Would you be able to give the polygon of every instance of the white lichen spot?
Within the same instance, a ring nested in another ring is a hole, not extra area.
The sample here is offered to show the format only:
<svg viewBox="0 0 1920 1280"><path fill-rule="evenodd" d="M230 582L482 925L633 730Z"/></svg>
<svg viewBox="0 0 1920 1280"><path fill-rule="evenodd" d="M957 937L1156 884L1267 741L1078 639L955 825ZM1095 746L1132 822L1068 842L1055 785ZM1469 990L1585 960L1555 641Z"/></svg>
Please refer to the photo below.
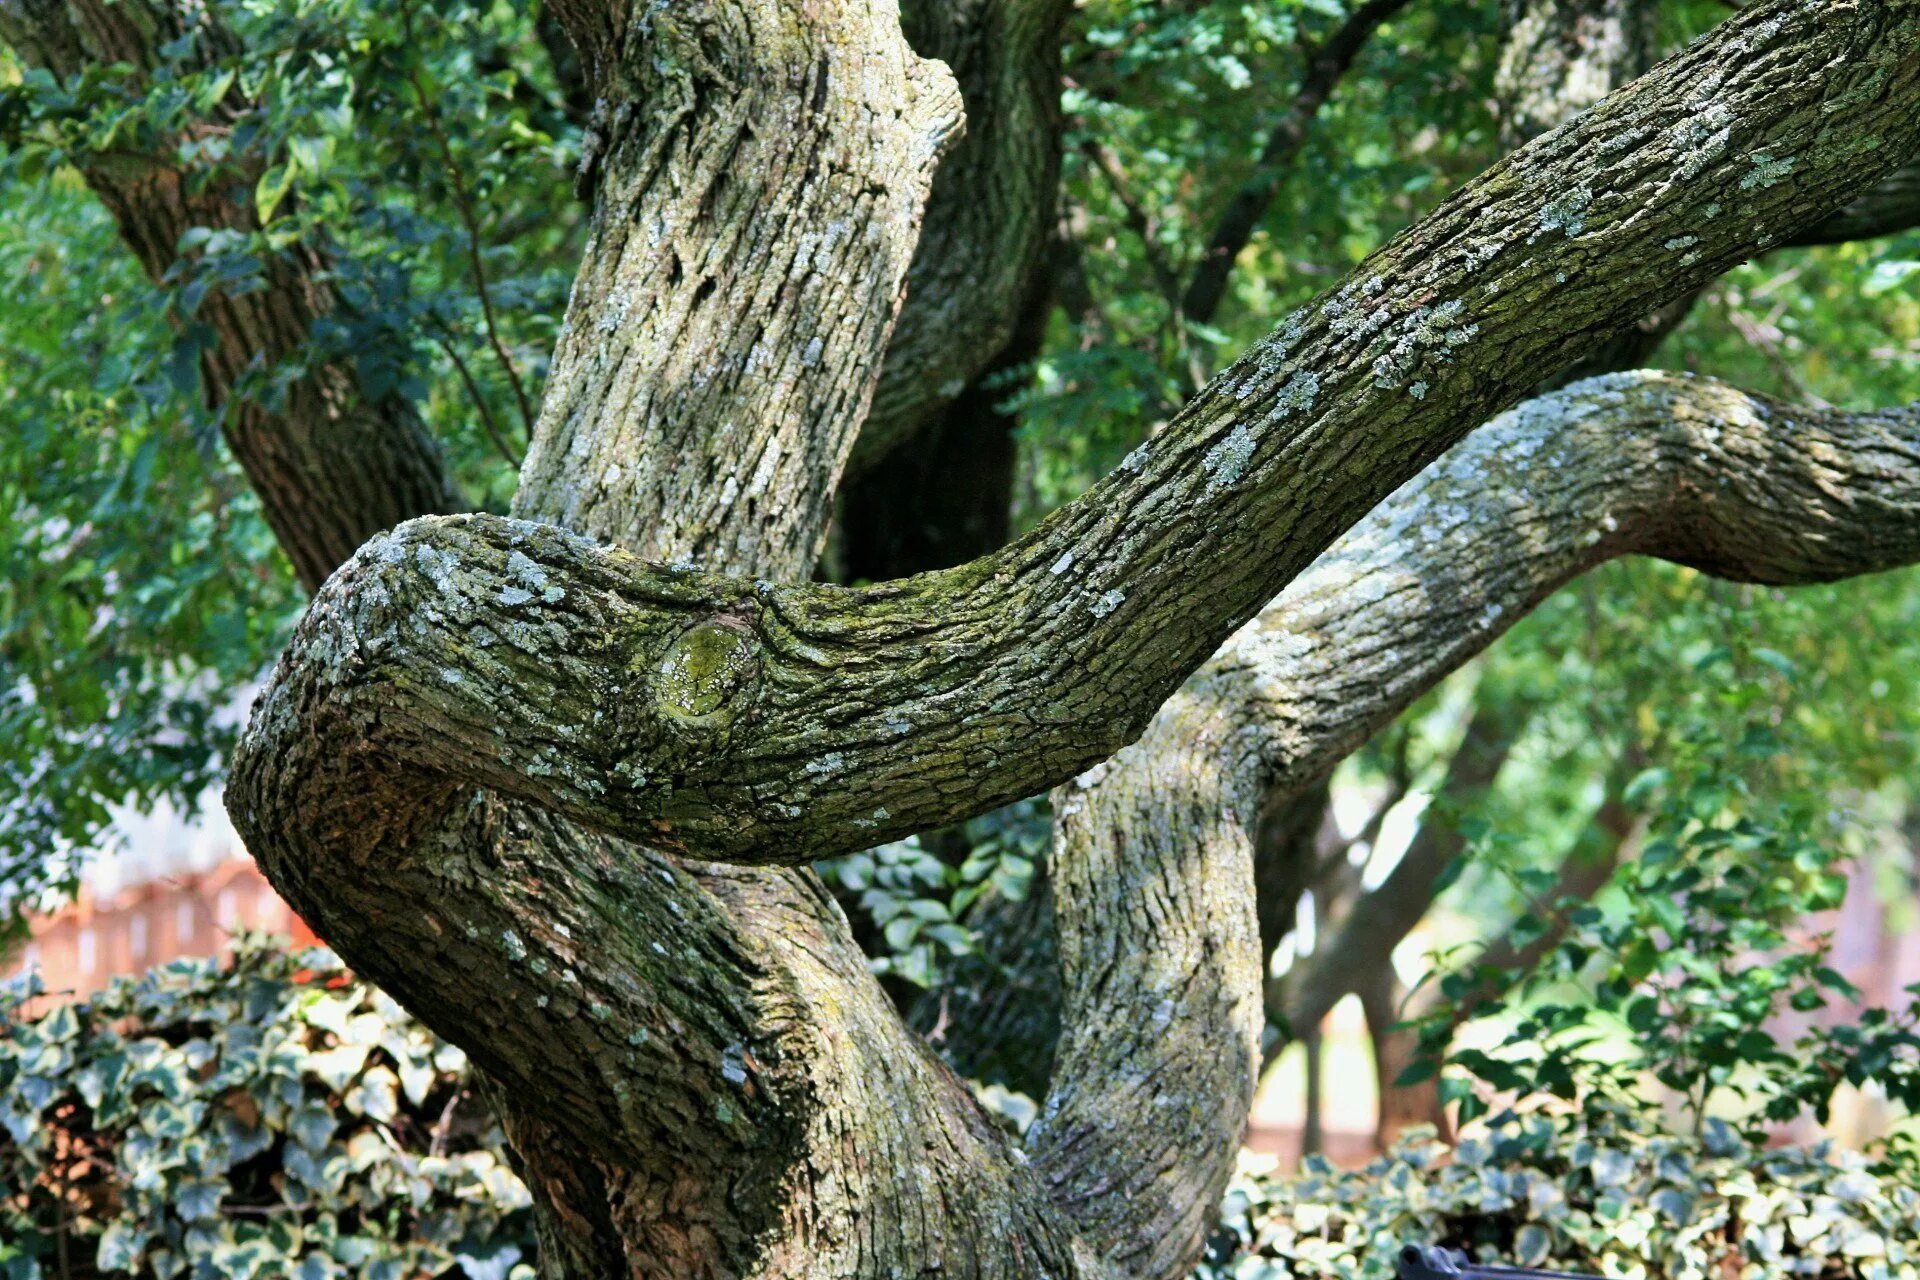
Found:
<svg viewBox="0 0 1920 1280"><path fill-rule="evenodd" d="M502 946L511 961L518 962L523 961L528 954L525 944L515 931L508 929L503 932L501 936Z"/></svg>
<svg viewBox="0 0 1920 1280"><path fill-rule="evenodd" d="M451 685L461 683L464 678L463 673L453 668L443 668L440 673L442 681Z"/></svg>
<svg viewBox="0 0 1920 1280"><path fill-rule="evenodd" d="M1088 606L1090 610L1096 618L1106 617L1115 611L1125 600L1125 594L1118 590L1110 589Z"/></svg>
<svg viewBox="0 0 1920 1280"><path fill-rule="evenodd" d="M809 761L805 767L806 772L824 776L839 772L846 767L846 760L840 752L829 752L818 759Z"/></svg>
<svg viewBox="0 0 1920 1280"><path fill-rule="evenodd" d="M506 568L511 578L534 590L544 589L549 583L545 570L519 550L510 551Z"/></svg>
<svg viewBox="0 0 1920 1280"><path fill-rule="evenodd" d="M1663 247L1670 251L1685 249L1698 243L1698 237L1690 235L1671 238L1665 242Z"/></svg>
<svg viewBox="0 0 1920 1280"><path fill-rule="evenodd" d="M1209 450L1202 460L1202 466L1209 476L1209 490L1231 487L1242 478L1254 451L1256 443L1246 424L1236 425L1228 435Z"/></svg>
<svg viewBox="0 0 1920 1280"><path fill-rule="evenodd" d="M1053 564L1050 569L1050 573L1055 576L1059 576L1070 570L1074 562L1074 553L1070 550L1061 555Z"/></svg>
<svg viewBox="0 0 1920 1280"><path fill-rule="evenodd" d="M1425 380L1413 382L1407 389L1410 395L1419 400L1424 400L1429 390L1429 385Z"/></svg>
<svg viewBox="0 0 1920 1280"><path fill-rule="evenodd" d="M1793 171L1797 158L1791 155L1777 158L1767 152L1756 152L1748 158L1754 168L1741 179L1740 190L1746 191L1773 186Z"/></svg>

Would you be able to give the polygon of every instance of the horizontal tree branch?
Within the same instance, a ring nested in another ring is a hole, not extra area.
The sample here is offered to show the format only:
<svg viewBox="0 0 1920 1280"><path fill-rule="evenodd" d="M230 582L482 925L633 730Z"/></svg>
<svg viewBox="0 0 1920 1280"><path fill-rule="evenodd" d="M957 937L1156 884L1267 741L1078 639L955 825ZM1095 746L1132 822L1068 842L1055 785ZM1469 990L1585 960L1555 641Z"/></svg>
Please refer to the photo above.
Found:
<svg viewBox="0 0 1920 1280"><path fill-rule="evenodd" d="M402 793L439 800L459 786L484 785L615 834L717 859L796 863L941 825L1075 775L1135 738L1177 684L1363 512L1593 334L1612 331L1815 219L1919 145L1920 0L1755 7L1583 116L1513 153L1214 380L1165 431L1085 496L1000 553L951 570L862 590L749 581L651 565L560 531L481 515L412 523L364 551L337 577L302 624L236 764L246 824L271 811L316 813L320 785L353 795L355 759L327 739L350 728L363 756L387 759L395 803L381 823L340 812L338 837L365 846L414 820Z"/></svg>

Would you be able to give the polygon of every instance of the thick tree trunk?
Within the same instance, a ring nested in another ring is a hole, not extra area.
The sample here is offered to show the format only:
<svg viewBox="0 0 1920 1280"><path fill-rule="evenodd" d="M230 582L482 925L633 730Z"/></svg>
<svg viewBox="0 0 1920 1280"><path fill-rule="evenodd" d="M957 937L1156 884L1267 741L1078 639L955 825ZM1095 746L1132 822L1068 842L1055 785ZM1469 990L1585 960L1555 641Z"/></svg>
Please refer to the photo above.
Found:
<svg viewBox="0 0 1920 1280"><path fill-rule="evenodd" d="M1910 417L1800 414L1792 442L1773 428L1788 410L1709 384L1620 381L1537 404L1353 533L1332 558L1319 554L1356 519L1563 355L1823 214L1919 143L1920 4L1762 5L1639 84L1493 169L1218 379L1116 476L1014 546L945 572L855 592L807 584L838 475L856 446L953 399L999 351L1026 297L1024 249L993 257L1000 284L980 287L957 250L929 251L945 225L962 245L1037 244L1026 201L945 222L933 175L962 118L953 76L909 47L884 0L736 0L686 7L555 0L593 100L593 230L513 518L420 519L347 553L387 523L450 503L442 467L415 423L320 380L309 412L260 418L240 454L304 578L327 575L237 754L228 805L266 873L347 959L473 1056L536 1196L544 1271L555 1277L1179 1277L1192 1265L1240 1136L1258 1056L1260 928L1251 851L1263 808L1463 658L1544 592L1601 555L1640 549L1771 582L1861 571L1920 554ZM885 999L807 860L953 820L1079 774L1063 812L1053 891L1065 1030L1044 1116L1024 1147L1002 1133ZM0 0L0 33L46 66L147 61L163 36L219 34L155 4ZM1051 43L1025 36L966 47L999 48L1006 99L972 101L977 138L1013 121L977 161L1045 173L1018 124L1051 111ZM209 385L291 345L330 304L296 254L268 311L231 310ZM247 216L183 205L185 189L90 174L156 256L184 220ZM1058 3L917 10L916 31L1051 32ZM1141 732L1191 767L1154 781L1131 753L1099 763ZM1289 582L1289 594L1156 716L1165 696ZM1223 690L1251 683L1264 723L1249 727ZM1457 513L1532 494L1484 528ZM1405 544L1414 566L1380 562L1380 548ZM1548 476L1509 473L1536 453Z"/></svg>
<svg viewBox="0 0 1920 1280"><path fill-rule="evenodd" d="M831 491L881 375L937 156L959 124L952 79L908 50L883 3L734 0L700 9L559 4L602 102L593 233L513 519L418 520L361 550L317 593L237 755L228 805L263 868L343 955L468 1051L493 1082L536 1196L550 1275L1177 1277L1192 1265L1240 1139L1257 1059L1261 996L1251 839L1267 788L1214 767L1237 720L1192 687L1156 720L1166 695L1360 515L1589 334L1640 314L1829 208L1887 166L1844 140L1869 132L1911 144L1920 4L1754 10L1637 87L1500 165L1225 374L1115 477L1010 548L947 572L856 591L807 584ZM1065 1030L1045 1112L1023 1150L1002 1135L883 997L818 880L788 866L953 820L1077 774L1053 868ZM1771 449L1763 403L1708 390L1725 442L1621 459L1648 506L1595 511L1593 487L1552 491L1575 529L1610 516L1669 551L1718 565L1716 531L1756 532L1718 567L1794 573L1910 554L1920 534L1895 518L1847 545L1778 547L1781 520L1899 513L1906 469L1847 461L1899 439L1905 420L1820 418L1834 457ZM1487 550L1428 583L1425 660L1410 674L1368 632L1414 622L1406 590L1350 601L1340 658L1262 627L1229 661L1249 675L1284 657L1286 681L1351 706L1351 732L1498 629L1460 599L1497 586L1522 597L1564 577L1502 523ZM1157 786L1082 773L1151 724L1200 728L1179 824L1152 840L1126 812L1164 803ZM1668 530L1690 462L1815 476L1783 499L1743 491ZM1699 421L1683 397L1611 387L1651 440ZM1676 130L1714 108L1739 119L1735 149L1700 148ZM1470 478L1449 468L1427 483L1435 502ZM1267 741L1292 749L1314 730L1298 718ZM1554 445L1582 418L1533 418Z"/></svg>

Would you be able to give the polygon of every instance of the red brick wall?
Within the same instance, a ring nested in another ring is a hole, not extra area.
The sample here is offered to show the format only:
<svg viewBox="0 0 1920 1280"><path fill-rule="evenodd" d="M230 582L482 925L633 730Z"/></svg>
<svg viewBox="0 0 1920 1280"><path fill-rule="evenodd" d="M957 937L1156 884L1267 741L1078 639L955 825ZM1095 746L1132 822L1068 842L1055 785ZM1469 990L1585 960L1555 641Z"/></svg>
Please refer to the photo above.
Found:
<svg viewBox="0 0 1920 1280"><path fill-rule="evenodd" d="M106 900L84 891L76 903L34 923L31 941L17 956L10 972L38 967L49 993L83 996L103 988L114 976L137 973L178 958L217 955L240 932L260 932L281 936L298 945L314 945L316 937L273 891L248 857L233 857L208 872L167 877L123 890Z"/></svg>

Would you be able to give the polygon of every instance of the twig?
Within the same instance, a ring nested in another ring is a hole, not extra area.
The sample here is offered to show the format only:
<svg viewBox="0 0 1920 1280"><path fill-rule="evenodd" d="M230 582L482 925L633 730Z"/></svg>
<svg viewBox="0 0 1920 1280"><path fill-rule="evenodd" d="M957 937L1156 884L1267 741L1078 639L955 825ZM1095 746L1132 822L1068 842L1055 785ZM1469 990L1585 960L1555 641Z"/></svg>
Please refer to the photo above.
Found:
<svg viewBox="0 0 1920 1280"><path fill-rule="evenodd" d="M1351 13L1344 24L1309 54L1302 83L1290 108L1268 137L1252 174L1232 197L1212 233L1182 297L1181 312L1190 322L1209 323L1225 294L1227 282L1240 252L1246 247L1277 192L1282 174L1305 144L1308 127L1379 25L1408 5L1411 0L1369 0Z"/></svg>
<svg viewBox="0 0 1920 1280"><path fill-rule="evenodd" d="M406 75L420 106L423 118L440 151L445 164L456 210L465 228L470 269L487 337L513 391L526 432L531 439L534 421L532 407L515 365L498 332L482 257L480 228L472 207L472 200L436 111L421 80L417 66L410 63ZM413 20L413 5L410 0L402 8L403 22L411 52L419 47Z"/></svg>
<svg viewBox="0 0 1920 1280"><path fill-rule="evenodd" d="M430 1155L437 1157L444 1155L448 1144L453 1116L458 1103L464 1095L464 1090L456 1090L448 1101L435 1125L430 1143Z"/></svg>
<svg viewBox="0 0 1920 1280"><path fill-rule="evenodd" d="M522 458L511 446L485 399L475 377L453 343L450 332L444 322L436 316L429 316L438 331L433 335L436 342L449 358L467 389L481 418L484 428L497 450L508 463L517 469L522 465Z"/></svg>
<svg viewBox="0 0 1920 1280"><path fill-rule="evenodd" d="M1079 147L1101 173L1125 212L1127 224L1142 244L1144 255L1167 304L1169 327L1184 381L1180 389L1180 399L1186 399L1205 379L1205 370L1201 367L1188 339L1178 276L1158 239L1159 225L1135 196L1117 156L1097 139L1087 138Z"/></svg>

